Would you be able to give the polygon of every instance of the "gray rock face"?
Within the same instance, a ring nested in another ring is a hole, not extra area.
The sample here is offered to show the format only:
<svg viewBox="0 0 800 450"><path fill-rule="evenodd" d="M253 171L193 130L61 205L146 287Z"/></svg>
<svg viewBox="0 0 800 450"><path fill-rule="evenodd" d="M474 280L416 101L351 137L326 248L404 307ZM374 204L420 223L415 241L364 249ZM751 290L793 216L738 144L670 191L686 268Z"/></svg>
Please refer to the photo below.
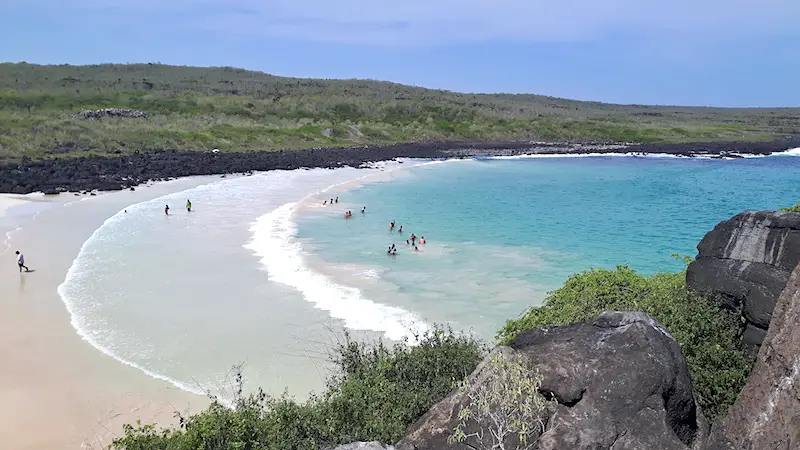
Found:
<svg viewBox="0 0 800 450"><path fill-rule="evenodd" d="M77 117L85 119L99 119L105 117L115 117L138 118L148 118L148 114L146 112L137 110L118 108L103 108L105 109L93 110L83 110L77 113Z"/></svg>
<svg viewBox="0 0 800 450"><path fill-rule="evenodd" d="M800 265L792 273L786 287L779 297L766 338L759 351L757 361L749 380L736 402L720 425L715 426L707 450L779 450L800 449L800 325Z"/></svg>
<svg viewBox="0 0 800 450"><path fill-rule="evenodd" d="M682 450L699 447L706 434L707 427L693 396L687 368L678 345L661 324L644 313L606 312L593 320L573 325L524 332L506 348L495 349L524 355L531 366L537 369L542 377L541 394L555 400L545 419L545 428L534 448L541 450L657 449L662 450ZM398 450L427 450L453 448L446 440L458 422L459 409L468 401L463 393L456 391L435 406L413 426L407 435L397 445ZM477 383L489 376L482 364L471 377Z"/></svg>
<svg viewBox="0 0 800 450"><path fill-rule="evenodd" d="M761 211L747 211L719 224L705 236L698 246L698 256L690 265L687 272L687 285L694 290L713 293L726 307L742 311L747 321L747 327L743 338L746 343L760 345L766 335L778 297L787 284L791 272L800 262L800 213L792 213Z"/></svg>

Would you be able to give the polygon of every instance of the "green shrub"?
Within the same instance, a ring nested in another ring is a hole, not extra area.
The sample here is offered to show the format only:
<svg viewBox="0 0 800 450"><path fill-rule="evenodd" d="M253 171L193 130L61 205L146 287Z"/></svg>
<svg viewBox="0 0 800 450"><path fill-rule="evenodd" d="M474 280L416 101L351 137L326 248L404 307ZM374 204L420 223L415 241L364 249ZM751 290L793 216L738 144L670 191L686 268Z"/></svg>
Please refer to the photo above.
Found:
<svg viewBox="0 0 800 450"><path fill-rule="evenodd" d="M388 346L381 342L371 347L347 337L336 349L334 359L339 371L329 381L325 392L301 404L286 395L274 399L260 392L244 396L241 389L241 374L237 378L232 408L225 407L215 397L209 409L186 418L180 417L180 427L169 430L158 430L151 425L126 426L124 436L114 441L111 448L119 450L315 450L320 446L359 441L379 440L385 442L396 442L409 426L453 389L457 381L473 371L485 353L485 346L470 336L438 328L418 337L419 345L413 347L401 344Z"/></svg>
<svg viewBox="0 0 800 450"><path fill-rule="evenodd" d="M784 208L780 208L781 211L788 212L800 212L800 200L798 203L793 206Z"/></svg>
<svg viewBox="0 0 800 450"><path fill-rule="evenodd" d="M638 311L647 312L665 326L680 345L688 365L698 402L710 419L720 417L734 401L748 378L754 359L740 344L742 326L741 317L719 306L709 298L688 291L685 284L685 273L660 273L647 277L626 266L618 266L615 270L595 269L572 275L562 288L550 293L543 306L532 308L516 320L510 320L498 334L498 340L505 345L525 329L564 325L590 319L607 310Z"/></svg>

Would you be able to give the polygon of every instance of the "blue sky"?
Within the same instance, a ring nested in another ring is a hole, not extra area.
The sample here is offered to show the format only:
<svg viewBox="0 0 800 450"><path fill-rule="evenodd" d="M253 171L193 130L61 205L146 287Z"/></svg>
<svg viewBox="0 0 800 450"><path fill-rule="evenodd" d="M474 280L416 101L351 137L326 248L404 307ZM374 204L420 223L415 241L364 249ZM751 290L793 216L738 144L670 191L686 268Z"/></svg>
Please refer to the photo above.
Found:
<svg viewBox="0 0 800 450"><path fill-rule="evenodd" d="M475 92L523 92L608 102L735 106L800 106L800 0L283 0L0 0L0 60L42 63L160 62L169 64L234 66L291 76L334 78L374 78L430 87Z"/></svg>

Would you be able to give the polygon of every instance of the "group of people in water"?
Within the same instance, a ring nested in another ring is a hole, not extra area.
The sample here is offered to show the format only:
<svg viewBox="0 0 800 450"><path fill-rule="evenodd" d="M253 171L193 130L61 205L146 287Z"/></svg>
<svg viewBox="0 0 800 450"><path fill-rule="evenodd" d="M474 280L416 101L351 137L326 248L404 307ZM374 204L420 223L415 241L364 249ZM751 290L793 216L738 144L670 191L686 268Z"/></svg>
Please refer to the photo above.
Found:
<svg viewBox="0 0 800 450"><path fill-rule="evenodd" d="M426 243L424 236L420 236L419 241L417 241L417 237L413 232L409 238L405 240L406 245L413 246L413 251L420 251L417 244L422 245ZM392 244L387 250L387 254L392 255L396 255L396 245ZM397 223L394 220L389 223L389 231L393 232ZM404 226L400 225L397 232L403 234L403 227Z"/></svg>
<svg viewBox="0 0 800 450"><path fill-rule="evenodd" d="M413 247L414 252L420 252L418 245L423 245L427 243L424 236L417 237L413 232L409 237L409 239L406 239L405 244ZM340 203L338 196L322 202L322 206L326 206ZM392 244L387 250L386 254L393 256L397 254L397 249L395 244ZM395 232L396 222L393 220L389 223L389 232ZM348 210L344 214L344 218L348 219L353 217L352 211ZM404 226L400 225L396 231L402 235ZM362 215L366 213L366 205L361 210Z"/></svg>

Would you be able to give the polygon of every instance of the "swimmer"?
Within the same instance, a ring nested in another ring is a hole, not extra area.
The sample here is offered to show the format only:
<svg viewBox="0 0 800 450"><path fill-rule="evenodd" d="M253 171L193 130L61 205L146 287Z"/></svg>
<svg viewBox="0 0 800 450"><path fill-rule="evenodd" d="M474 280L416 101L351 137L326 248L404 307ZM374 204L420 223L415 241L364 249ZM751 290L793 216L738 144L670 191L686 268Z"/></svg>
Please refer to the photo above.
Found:
<svg viewBox="0 0 800 450"><path fill-rule="evenodd" d="M395 221L394 220L390 222L389 230L392 231L394 229L395 225Z"/></svg>
<svg viewBox="0 0 800 450"><path fill-rule="evenodd" d="M406 245L410 245L410 244L409 240L404 241L406 242Z"/></svg>
<svg viewBox="0 0 800 450"><path fill-rule="evenodd" d="M403 228L402 224L399 228L398 232L401 233L403 232Z"/></svg>
<svg viewBox="0 0 800 450"><path fill-rule="evenodd" d="M421 236L420 241L420 245L424 245L426 242L425 238L423 237L425 236Z"/></svg>
<svg viewBox="0 0 800 450"><path fill-rule="evenodd" d="M164 208L165 215L168 215L169 213L169 206L167 205L165 205L165 210Z"/></svg>
<svg viewBox="0 0 800 450"><path fill-rule="evenodd" d="M418 247L415 245L414 247L414 251L417 252L419 251Z"/></svg>
<svg viewBox="0 0 800 450"><path fill-rule="evenodd" d="M364 207L366 206L362 207L361 213L364 214L365 212L366 207Z"/></svg>
<svg viewBox="0 0 800 450"><path fill-rule="evenodd" d="M412 244L413 244L417 243L414 241L416 241L416 237L412 232L412 235L410 237Z"/></svg>

